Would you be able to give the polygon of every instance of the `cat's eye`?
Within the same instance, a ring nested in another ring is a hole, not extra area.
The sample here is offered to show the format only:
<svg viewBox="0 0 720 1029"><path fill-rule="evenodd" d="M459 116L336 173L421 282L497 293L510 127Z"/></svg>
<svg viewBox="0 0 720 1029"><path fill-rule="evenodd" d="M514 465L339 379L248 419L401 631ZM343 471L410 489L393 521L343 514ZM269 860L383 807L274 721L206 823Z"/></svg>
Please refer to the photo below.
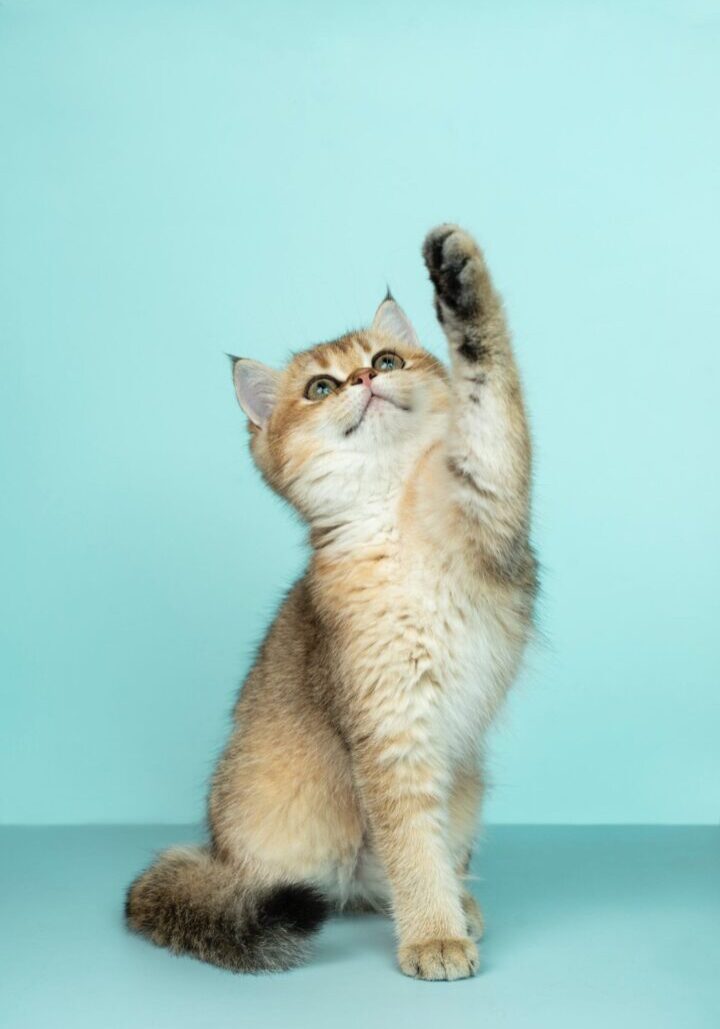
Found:
<svg viewBox="0 0 720 1029"><path fill-rule="evenodd" d="M339 384L335 379L329 376L314 376L308 383L305 389L305 397L310 400L315 401L323 400L331 394L337 391Z"/></svg>
<svg viewBox="0 0 720 1029"><path fill-rule="evenodd" d="M405 361L397 354L391 351L383 351L375 355L372 362L372 366L375 370L384 371L398 370L404 367Z"/></svg>

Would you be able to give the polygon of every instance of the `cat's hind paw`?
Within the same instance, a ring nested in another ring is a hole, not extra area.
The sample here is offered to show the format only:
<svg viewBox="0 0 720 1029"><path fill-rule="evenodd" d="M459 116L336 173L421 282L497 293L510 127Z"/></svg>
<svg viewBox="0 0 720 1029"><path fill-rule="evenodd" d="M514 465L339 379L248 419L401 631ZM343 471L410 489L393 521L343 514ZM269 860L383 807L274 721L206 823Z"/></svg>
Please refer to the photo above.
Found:
<svg viewBox="0 0 720 1029"><path fill-rule="evenodd" d="M468 890L463 894L462 903L467 926L468 936L475 941L482 939L484 932L484 918L480 907L472 894Z"/></svg>

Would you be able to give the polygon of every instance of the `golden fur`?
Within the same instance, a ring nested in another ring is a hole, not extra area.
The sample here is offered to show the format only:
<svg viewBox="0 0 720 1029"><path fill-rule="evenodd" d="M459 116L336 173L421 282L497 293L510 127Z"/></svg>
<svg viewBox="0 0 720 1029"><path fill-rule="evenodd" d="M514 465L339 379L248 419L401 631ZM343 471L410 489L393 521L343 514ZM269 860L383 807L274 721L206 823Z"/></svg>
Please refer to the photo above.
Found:
<svg viewBox="0 0 720 1029"><path fill-rule="evenodd" d="M244 359L234 365L238 397L250 419L252 454L268 483L297 509L308 522L312 552L307 572L286 597L236 703L234 731L215 773L209 798L210 848L203 852L171 851L132 885L128 899L128 924L160 943L241 971L288 967L303 956L300 938L319 922L318 895L339 908L350 905L390 911L396 923L399 967L409 976L449 980L474 974L483 919L464 883L482 790L481 739L514 679L531 626L537 572L529 541L530 450L519 382L501 305L475 241L456 226L440 226L427 237L423 253L436 291L436 308L450 345L449 371L421 347L409 322L390 296L381 305L371 328L297 354L281 373ZM325 399L307 399L309 379L332 375ZM382 351L398 355L405 367L382 370Z"/></svg>

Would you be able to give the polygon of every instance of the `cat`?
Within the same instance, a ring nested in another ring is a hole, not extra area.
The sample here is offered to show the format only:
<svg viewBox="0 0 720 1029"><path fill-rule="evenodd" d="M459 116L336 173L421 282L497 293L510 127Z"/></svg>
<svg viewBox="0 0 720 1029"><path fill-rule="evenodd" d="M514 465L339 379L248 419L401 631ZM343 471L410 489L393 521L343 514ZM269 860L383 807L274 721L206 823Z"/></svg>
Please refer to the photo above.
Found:
<svg viewBox="0 0 720 1029"><path fill-rule="evenodd" d="M208 805L209 841L206 846L171 848L129 886L126 904L127 925L155 943L237 972L285 970L305 960L313 934L332 910L373 909L393 914L399 967L404 974L426 980L456 980L475 974L483 925L480 909L464 885L483 787L482 740L518 670L532 628L538 569L529 538L531 451L521 389L502 306L477 243L460 227L446 223L429 232L422 251L435 292L435 311L449 343L450 370L422 347L406 315L388 292L370 327L296 354L282 372L249 359L233 359L234 389L249 423L251 454L269 486L292 504L308 524L312 551L307 571L287 594L235 704L233 733L212 779Z"/></svg>

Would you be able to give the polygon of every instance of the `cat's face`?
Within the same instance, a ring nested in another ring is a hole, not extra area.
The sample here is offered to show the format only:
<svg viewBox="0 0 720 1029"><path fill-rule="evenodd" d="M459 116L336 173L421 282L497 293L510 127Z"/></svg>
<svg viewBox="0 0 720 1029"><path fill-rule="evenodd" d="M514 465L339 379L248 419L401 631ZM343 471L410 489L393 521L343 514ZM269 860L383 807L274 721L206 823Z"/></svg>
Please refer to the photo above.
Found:
<svg viewBox="0 0 720 1029"><path fill-rule="evenodd" d="M390 494L428 447L442 434L448 407L448 384L444 367L420 345L407 318L391 298L382 303L369 330L348 335L297 354L281 373L253 361L238 359L233 366L238 400L250 420L253 456L271 486L288 498L309 520L342 514L365 500L375 502Z"/></svg>

